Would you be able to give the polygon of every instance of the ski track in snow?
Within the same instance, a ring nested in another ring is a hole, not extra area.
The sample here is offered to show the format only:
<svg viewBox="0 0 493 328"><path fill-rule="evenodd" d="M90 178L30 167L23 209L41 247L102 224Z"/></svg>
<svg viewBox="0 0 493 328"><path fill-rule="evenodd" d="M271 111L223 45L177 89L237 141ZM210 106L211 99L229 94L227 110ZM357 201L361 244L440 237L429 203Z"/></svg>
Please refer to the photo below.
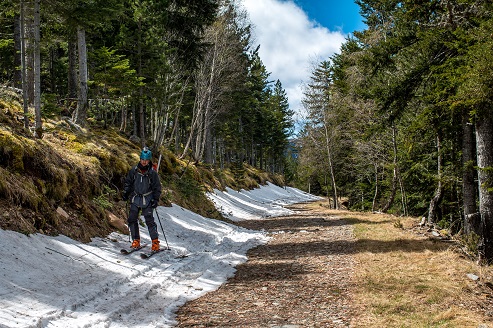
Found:
<svg viewBox="0 0 493 328"><path fill-rule="evenodd" d="M33 327L40 328L93 327L100 328L147 327L170 327L175 324L174 313L182 304L217 288L234 274L236 265L245 262L247 250L268 241L263 232L249 230L219 221L203 217L173 204L172 208L158 207L159 217L171 249L155 255L149 259L141 259L139 253L150 250L150 245L129 255L121 255L119 249L129 247L128 236L112 232L107 238L95 238L90 244L83 244L64 236L52 237L39 234L27 236L15 232L0 230L0 327ZM222 211L235 221L287 214L291 212L279 205L318 199L313 196L291 188L284 189L270 184L251 191L216 191L209 196ZM141 239L148 242L149 238L146 227L141 227ZM158 222L162 248L166 245Z"/></svg>

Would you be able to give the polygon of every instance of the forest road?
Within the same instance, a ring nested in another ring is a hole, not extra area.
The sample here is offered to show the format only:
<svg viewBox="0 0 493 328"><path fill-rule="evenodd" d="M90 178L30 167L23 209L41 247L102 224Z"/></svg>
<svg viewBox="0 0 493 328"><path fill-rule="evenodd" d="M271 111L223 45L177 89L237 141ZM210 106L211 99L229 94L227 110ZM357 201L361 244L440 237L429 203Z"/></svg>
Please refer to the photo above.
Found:
<svg viewBox="0 0 493 328"><path fill-rule="evenodd" d="M324 214L323 207L318 208L305 204L298 204L290 206L296 213L289 216L239 222L242 227L257 230L265 230L271 238L268 243L248 251L248 261L238 266L236 274L217 290L184 305L177 313L178 327L290 327L351 327L351 290L355 261L353 257L354 248L353 226L342 219Z"/></svg>

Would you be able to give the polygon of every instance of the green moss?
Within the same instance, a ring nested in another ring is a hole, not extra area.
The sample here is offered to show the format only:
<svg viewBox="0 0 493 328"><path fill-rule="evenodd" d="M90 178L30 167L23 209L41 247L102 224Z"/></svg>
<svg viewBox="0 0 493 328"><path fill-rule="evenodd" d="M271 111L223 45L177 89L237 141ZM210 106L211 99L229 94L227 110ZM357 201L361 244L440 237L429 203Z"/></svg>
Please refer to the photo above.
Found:
<svg viewBox="0 0 493 328"><path fill-rule="evenodd" d="M41 200L41 196L32 179L23 175L17 173L13 174L0 167L0 194L4 195L5 198L14 204L18 204L36 210L38 209Z"/></svg>
<svg viewBox="0 0 493 328"><path fill-rule="evenodd" d="M53 164L51 164L46 167L50 170L46 173L49 174L51 178L50 177L51 182L47 184L47 196L57 201L62 201L70 194L70 189L68 183L68 171Z"/></svg>
<svg viewBox="0 0 493 328"><path fill-rule="evenodd" d="M174 174L177 172L176 169L179 165L174 155L167 152L166 151L163 155L159 164L160 165L159 170L161 172L165 174Z"/></svg>
<svg viewBox="0 0 493 328"><path fill-rule="evenodd" d="M5 162L5 166L8 166L12 170L19 172L23 172L24 168L23 156L24 152L24 146L17 137L10 132L4 130L0 130L0 153L2 153L2 162Z"/></svg>
<svg viewBox="0 0 493 328"><path fill-rule="evenodd" d="M47 189L45 181L41 179L34 177L34 184L39 192L43 195L46 195L47 193Z"/></svg>
<svg viewBox="0 0 493 328"><path fill-rule="evenodd" d="M0 123L0 200L12 207L8 209L25 218L21 226L13 221L3 228L33 232L37 229L43 233L52 234L60 233L82 241L89 241L91 237L105 235L111 231L107 218L106 210L118 208L115 202L122 187L122 182L128 170L139 161L140 146L131 142L116 129L98 130L97 126L83 132L73 132L68 122L51 120L46 123L43 139L34 139L30 131L25 131L19 118L23 116L22 108L1 99ZM194 161L178 159L170 150L161 147L159 151L162 155L159 171L163 185L162 199L168 204L173 202L204 216L219 219L223 219L204 193L215 188L224 189L226 187L250 189L255 187L269 179L269 175L245 165L246 169L242 166L241 179L235 179L235 174L228 170L218 170L208 165L195 165ZM59 205L71 214L69 219L60 218L56 211ZM50 112L57 113L57 108L50 108Z"/></svg>

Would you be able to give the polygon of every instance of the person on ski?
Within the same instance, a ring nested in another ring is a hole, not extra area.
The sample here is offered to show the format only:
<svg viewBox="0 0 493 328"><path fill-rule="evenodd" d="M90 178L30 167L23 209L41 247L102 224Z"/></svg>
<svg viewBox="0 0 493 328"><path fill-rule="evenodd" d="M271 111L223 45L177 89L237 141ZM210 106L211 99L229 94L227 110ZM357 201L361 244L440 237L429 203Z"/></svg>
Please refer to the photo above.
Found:
<svg viewBox="0 0 493 328"><path fill-rule="evenodd" d="M124 184L123 195L122 197L124 201L130 200L130 210L128 218L128 224L133 242L132 241L131 248L140 248L140 238L138 218L140 212L144 217L152 243L151 251L159 251L160 248L158 236L157 225L154 220L153 213L153 209L157 207L161 192L161 185L158 173L153 168L151 160L152 158L152 152L145 146L140 155L140 161L135 167L131 168L126 177Z"/></svg>

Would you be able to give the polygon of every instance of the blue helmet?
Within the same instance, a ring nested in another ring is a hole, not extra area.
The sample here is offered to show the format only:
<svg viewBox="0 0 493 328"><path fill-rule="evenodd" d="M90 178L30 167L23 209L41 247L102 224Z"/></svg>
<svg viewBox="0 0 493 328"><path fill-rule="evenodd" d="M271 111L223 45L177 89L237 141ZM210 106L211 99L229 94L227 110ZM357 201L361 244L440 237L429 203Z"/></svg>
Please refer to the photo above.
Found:
<svg viewBox="0 0 493 328"><path fill-rule="evenodd" d="M151 160L152 158L152 152L147 148L149 147L144 147L140 155L140 159L147 160Z"/></svg>

